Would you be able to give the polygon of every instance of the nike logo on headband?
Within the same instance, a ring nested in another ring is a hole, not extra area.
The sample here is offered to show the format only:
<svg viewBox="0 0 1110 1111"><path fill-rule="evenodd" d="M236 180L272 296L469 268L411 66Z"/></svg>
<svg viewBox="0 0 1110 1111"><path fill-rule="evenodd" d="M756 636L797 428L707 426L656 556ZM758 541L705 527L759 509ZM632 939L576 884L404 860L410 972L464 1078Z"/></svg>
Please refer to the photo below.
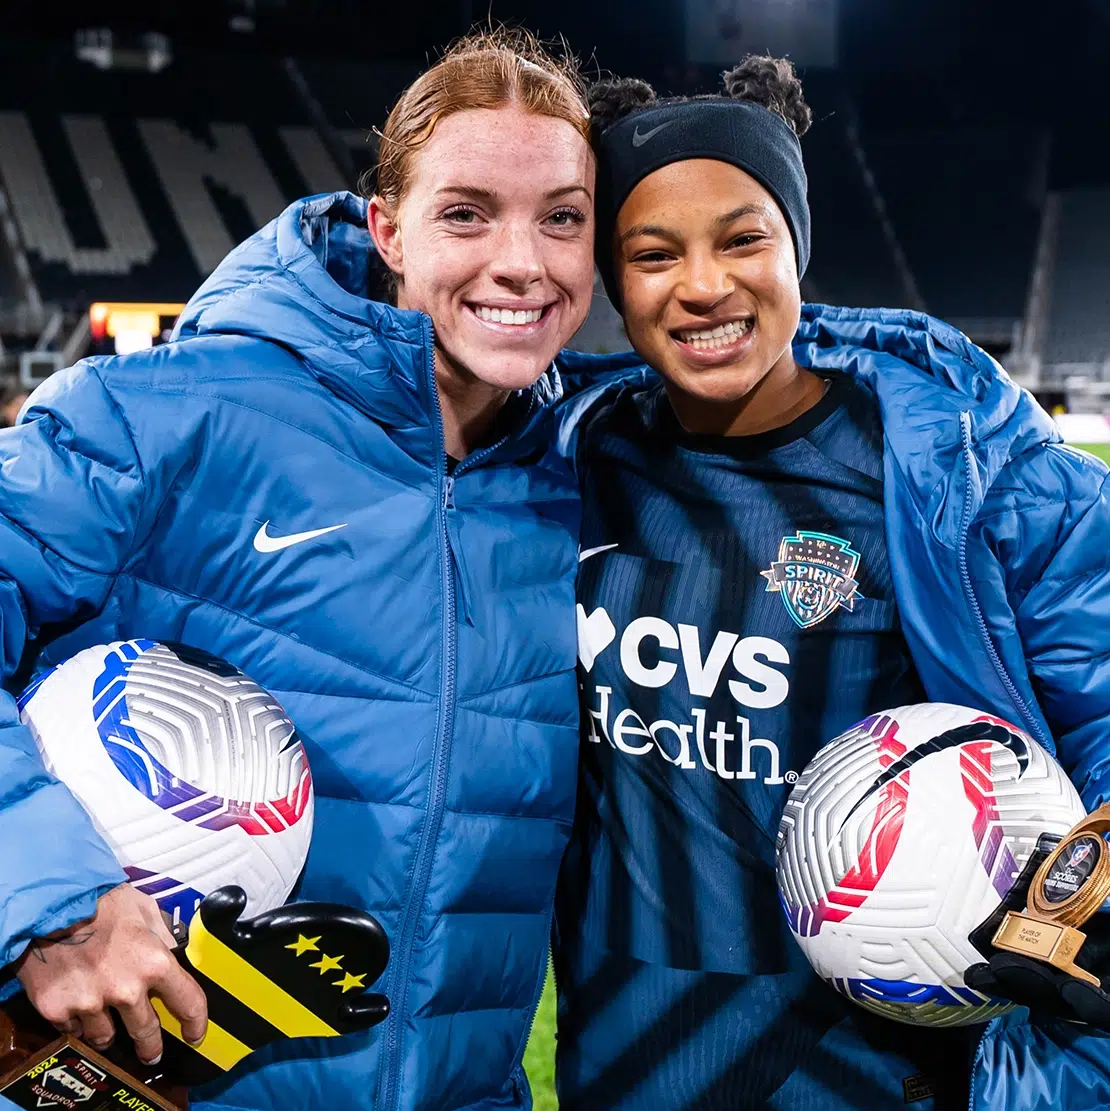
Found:
<svg viewBox="0 0 1110 1111"><path fill-rule="evenodd" d="M672 120L663 123L641 134L638 125L635 129L632 138L632 145L637 148L641 146L661 131L677 121Z"/></svg>

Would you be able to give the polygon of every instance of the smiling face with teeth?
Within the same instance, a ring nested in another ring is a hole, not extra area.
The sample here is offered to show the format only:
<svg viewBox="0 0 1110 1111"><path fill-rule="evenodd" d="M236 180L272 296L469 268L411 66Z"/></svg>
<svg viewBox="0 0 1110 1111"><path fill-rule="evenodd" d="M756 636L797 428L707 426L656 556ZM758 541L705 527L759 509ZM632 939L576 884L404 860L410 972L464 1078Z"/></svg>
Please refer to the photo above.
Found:
<svg viewBox="0 0 1110 1111"><path fill-rule="evenodd" d="M397 211L388 211L379 198L371 200L370 228L382 257L398 277L397 307L427 312L435 328L438 384L443 395L499 395L534 384L585 320L592 298L594 157L582 135L569 122L510 106L459 111L442 118L414 156L412 176Z"/></svg>
<svg viewBox="0 0 1110 1111"><path fill-rule="evenodd" d="M795 365L790 345L799 323L801 302L794 244L785 218L768 191L739 167L709 159L690 159L670 164L644 177L621 207L614 233L614 260L626 331L635 350L664 377L669 398L679 420L688 431L733 435L749 434L784 425L815 402L824 390L822 380Z"/></svg>

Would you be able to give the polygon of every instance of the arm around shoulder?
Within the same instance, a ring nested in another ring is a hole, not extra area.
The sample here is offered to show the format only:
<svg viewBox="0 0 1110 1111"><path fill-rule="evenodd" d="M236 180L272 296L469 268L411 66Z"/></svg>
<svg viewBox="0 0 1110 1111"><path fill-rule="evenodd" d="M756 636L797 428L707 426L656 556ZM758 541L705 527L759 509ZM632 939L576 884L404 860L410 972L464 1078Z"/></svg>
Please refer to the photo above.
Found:
<svg viewBox="0 0 1110 1111"><path fill-rule="evenodd" d="M1056 742L1059 755L1089 811L1110 799L1110 473L1102 462L1085 453L1058 445L1048 446L1050 466L1041 468L1043 482L1031 488L1012 539L1011 591L1030 677Z"/></svg>

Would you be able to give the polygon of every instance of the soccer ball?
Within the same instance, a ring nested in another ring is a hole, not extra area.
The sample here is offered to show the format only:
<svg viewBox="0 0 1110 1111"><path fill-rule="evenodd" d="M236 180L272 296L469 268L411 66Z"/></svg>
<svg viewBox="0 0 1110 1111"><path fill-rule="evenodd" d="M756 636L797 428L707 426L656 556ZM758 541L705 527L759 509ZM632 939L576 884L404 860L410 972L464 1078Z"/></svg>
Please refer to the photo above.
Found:
<svg viewBox="0 0 1110 1111"><path fill-rule="evenodd" d="M936 703L897 708L865 719L821 749L806 768L789 796L776 837L776 869L780 897L794 936L819 975L866 1009L902 1022L939 1027L979 1023L1010 1009L1010 1005L967 988L962 977L968 966L984 960L967 936L997 909L1044 832L1062 835L1086 815L1080 799L1059 764L1025 733L998 718L965 707Z"/></svg>
<svg viewBox="0 0 1110 1111"><path fill-rule="evenodd" d="M247 893L247 913L252 915L283 904L305 863L314 819L312 781L304 749L284 710L272 696L228 663L192 649L141 639L91 647L41 675L18 700L22 719L32 732L46 766L78 799L138 890L151 894L176 921L188 922L203 897L223 885L236 884Z"/></svg>

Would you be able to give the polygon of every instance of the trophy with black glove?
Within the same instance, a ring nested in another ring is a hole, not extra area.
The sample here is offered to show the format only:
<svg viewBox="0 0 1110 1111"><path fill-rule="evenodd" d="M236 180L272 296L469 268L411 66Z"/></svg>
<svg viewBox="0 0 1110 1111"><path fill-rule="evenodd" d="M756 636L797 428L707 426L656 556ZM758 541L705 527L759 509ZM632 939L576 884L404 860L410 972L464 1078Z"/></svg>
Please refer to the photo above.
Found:
<svg viewBox="0 0 1110 1111"><path fill-rule="evenodd" d="M1110 850L1102 834L1110 830L1110 805L1104 805L1071 829L1062 839L1044 835L999 909L971 934L971 941L987 960L965 970L966 985L988 995L1006 998L1030 1008L1031 1012L1086 1023L1110 1031L1110 916L1098 912L1110 895Z"/></svg>

